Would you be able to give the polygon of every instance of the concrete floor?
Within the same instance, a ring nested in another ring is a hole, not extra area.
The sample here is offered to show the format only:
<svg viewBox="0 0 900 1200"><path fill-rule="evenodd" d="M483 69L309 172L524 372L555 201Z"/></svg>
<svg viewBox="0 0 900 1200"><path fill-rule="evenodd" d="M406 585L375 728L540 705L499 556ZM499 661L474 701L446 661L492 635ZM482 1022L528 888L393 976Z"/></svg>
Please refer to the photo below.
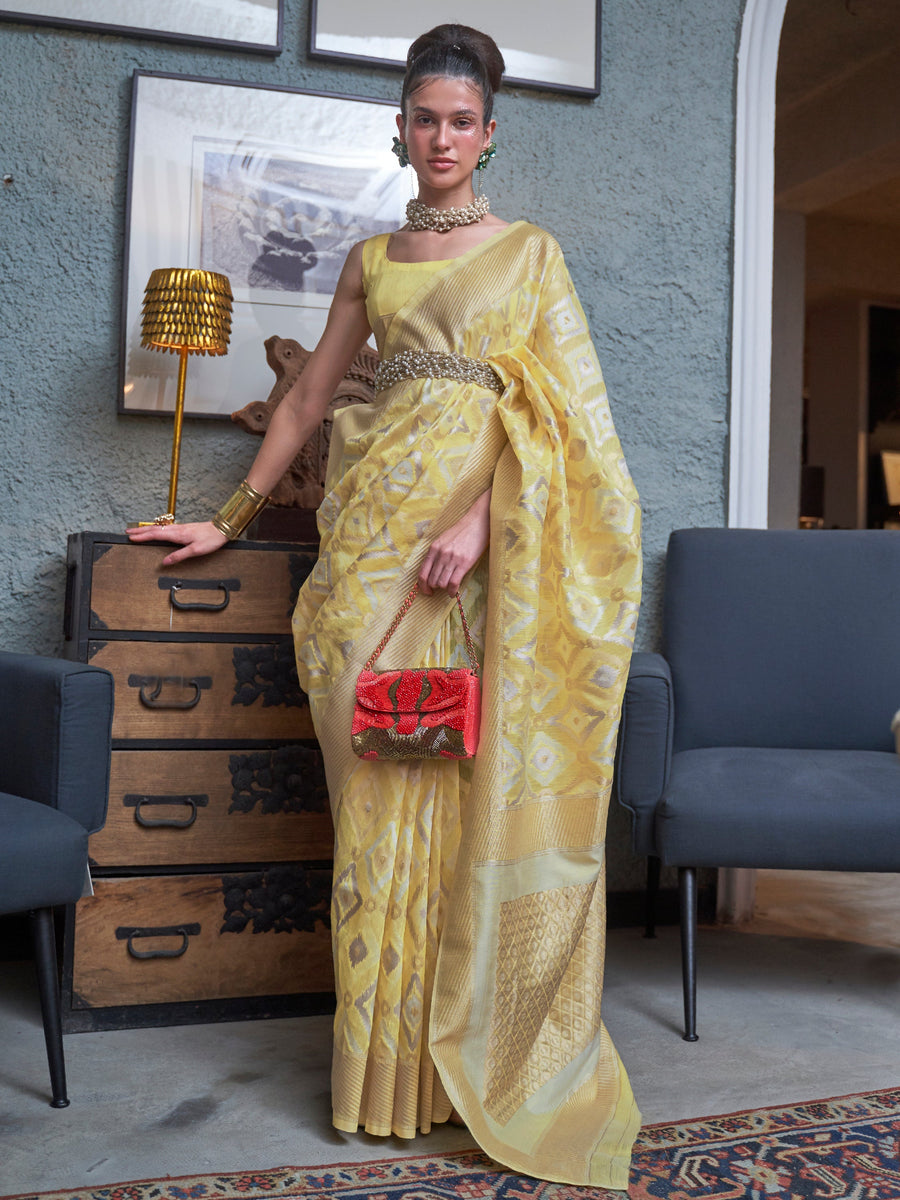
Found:
<svg viewBox="0 0 900 1200"><path fill-rule="evenodd" d="M760 878L758 920L743 929L708 928L700 931L699 1043L682 1042L678 933L665 927L655 941L645 941L637 929L610 931L603 1015L629 1071L646 1123L665 1121L895 1086L900 1082L900 950L896 916L900 907L900 877L767 873ZM28 964L0 964L0 1196L172 1175L372 1159L466 1148L472 1144L467 1131L445 1126L413 1142L337 1133L329 1124L330 1019L325 1017L71 1035L65 1039L72 1107L59 1111L50 1108L40 1019Z"/></svg>

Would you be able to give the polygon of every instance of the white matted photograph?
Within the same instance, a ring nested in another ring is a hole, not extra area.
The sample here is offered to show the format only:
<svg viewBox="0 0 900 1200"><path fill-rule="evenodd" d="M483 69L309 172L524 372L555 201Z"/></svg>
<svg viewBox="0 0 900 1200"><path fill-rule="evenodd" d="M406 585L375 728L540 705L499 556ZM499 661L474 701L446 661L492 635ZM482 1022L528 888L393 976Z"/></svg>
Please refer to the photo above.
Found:
<svg viewBox="0 0 900 1200"><path fill-rule="evenodd" d="M377 5L368 0L312 0L309 41L311 57L369 62L403 69L409 44L425 30L450 20L472 26L493 36L507 64L503 81L510 85L596 96L600 89L601 0L554 0L552 11L543 5L510 5L507 0L456 0L449 15L446 0L417 0L416 5L403 0L382 0Z"/></svg>
<svg viewBox="0 0 900 1200"><path fill-rule="evenodd" d="M192 356L185 415L226 418L253 399L264 400L275 382L262 343L272 335L294 338L310 350L320 338L346 252L357 240L402 226L412 185L391 151L396 104L368 99L150 73L135 72L122 323L120 412L161 413L174 411L178 358L141 347L141 314L145 285L157 268L191 267L227 275L234 298L231 340L225 357Z"/></svg>
<svg viewBox="0 0 900 1200"><path fill-rule="evenodd" d="M81 28L133 36L200 43L274 54L282 52L283 0L217 0L212 21L209 0L17 0L12 9L0 9L0 19L77 29Z"/></svg>

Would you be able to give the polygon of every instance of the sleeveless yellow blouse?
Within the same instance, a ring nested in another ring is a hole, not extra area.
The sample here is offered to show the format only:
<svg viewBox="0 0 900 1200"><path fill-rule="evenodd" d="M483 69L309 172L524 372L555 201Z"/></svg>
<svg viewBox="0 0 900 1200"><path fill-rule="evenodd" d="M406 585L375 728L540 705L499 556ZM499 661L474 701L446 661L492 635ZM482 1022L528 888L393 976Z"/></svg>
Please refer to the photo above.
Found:
<svg viewBox="0 0 900 1200"><path fill-rule="evenodd" d="M437 260L413 263L395 262L387 257L387 249L391 234L387 233L368 239L363 248L363 279L366 296L366 308L369 321L381 350L380 332L388 320L403 307L428 280L434 272L446 266L453 259Z"/></svg>

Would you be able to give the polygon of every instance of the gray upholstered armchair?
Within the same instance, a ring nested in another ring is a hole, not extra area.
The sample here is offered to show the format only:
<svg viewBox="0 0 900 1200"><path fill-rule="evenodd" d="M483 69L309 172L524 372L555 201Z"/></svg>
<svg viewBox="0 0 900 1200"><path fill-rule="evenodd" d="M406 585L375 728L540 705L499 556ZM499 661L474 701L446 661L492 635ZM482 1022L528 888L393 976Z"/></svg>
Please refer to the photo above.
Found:
<svg viewBox="0 0 900 1200"><path fill-rule="evenodd" d="M654 862L679 868L679 880L686 1040L696 1040L696 870L699 866L900 872L900 757L895 753L890 721L900 706L900 531L778 531L698 529L673 532L667 550L662 654L635 654L626 692L620 733L617 799L631 811L634 849Z"/></svg>
<svg viewBox="0 0 900 1200"><path fill-rule="evenodd" d="M34 947L54 1107L65 1107L68 1103L62 1042L53 907L76 902L84 892L88 860L88 835L102 827L105 820L109 781L111 727L113 707L113 678L107 671L86 665L30 655L0 652L0 724L5 748L0 756L0 913L31 912Z"/></svg>

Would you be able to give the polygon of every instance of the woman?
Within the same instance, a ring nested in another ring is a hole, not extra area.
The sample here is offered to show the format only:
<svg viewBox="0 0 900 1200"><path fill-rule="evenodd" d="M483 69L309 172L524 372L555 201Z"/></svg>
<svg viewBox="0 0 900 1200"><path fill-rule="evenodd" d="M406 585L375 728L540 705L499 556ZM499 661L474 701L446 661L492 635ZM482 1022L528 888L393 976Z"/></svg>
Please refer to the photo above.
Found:
<svg viewBox="0 0 900 1200"><path fill-rule="evenodd" d="M276 413L242 492L211 522L132 533L184 543L164 564L217 549L254 513L323 417L328 400L362 343L374 332L381 360L375 404L337 413L320 525L320 560L298 599L293 623L301 684L307 692L326 763L336 834L332 919L337 995L333 1080L334 1125L409 1138L458 1112L485 1151L515 1169L550 1180L624 1188L639 1117L624 1070L600 1019L604 934L604 833L619 712L640 596L639 514L583 315L557 244L527 222L503 223L473 194L472 177L493 153L492 101L504 64L493 40L464 26L443 25L418 39L410 49L394 148L419 178L405 228L358 244L348 255L320 345ZM457 589L484 650L481 743L474 761L364 762L350 751L355 679L417 580L421 593L377 666L465 665L454 596Z"/></svg>

